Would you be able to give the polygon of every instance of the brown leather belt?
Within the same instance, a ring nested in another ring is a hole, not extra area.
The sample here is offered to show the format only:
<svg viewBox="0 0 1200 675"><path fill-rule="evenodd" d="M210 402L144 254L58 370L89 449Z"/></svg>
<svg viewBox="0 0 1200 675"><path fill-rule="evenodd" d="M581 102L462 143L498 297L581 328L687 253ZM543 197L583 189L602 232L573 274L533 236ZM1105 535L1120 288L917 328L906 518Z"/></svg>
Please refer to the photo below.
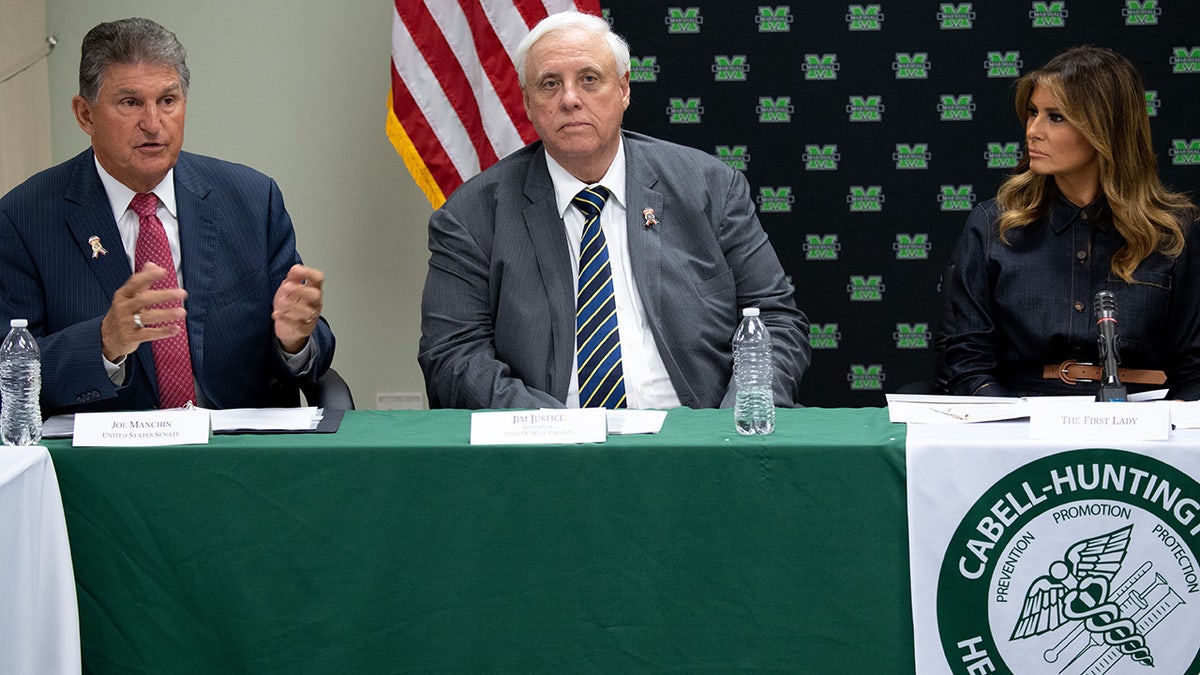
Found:
<svg viewBox="0 0 1200 675"><path fill-rule="evenodd" d="M1099 382L1103 377L1103 369L1100 365L1084 363L1080 363L1072 359L1057 365L1052 364L1044 366L1043 375L1045 379L1061 379L1064 383L1073 385L1079 382ZM1166 377L1163 371L1157 370L1118 368L1118 377L1122 383L1161 385L1165 383Z"/></svg>

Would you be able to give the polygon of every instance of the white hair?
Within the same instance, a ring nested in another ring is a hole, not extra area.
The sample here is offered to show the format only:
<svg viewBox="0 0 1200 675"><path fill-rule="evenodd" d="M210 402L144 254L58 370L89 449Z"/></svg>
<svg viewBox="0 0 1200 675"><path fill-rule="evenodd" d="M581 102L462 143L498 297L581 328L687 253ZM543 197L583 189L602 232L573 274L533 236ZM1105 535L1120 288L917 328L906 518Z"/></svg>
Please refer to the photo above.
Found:
<svg viewBox="0 0 1200 675"><path fill-rule="evenodd" d="M515 57L515 65L518 75L520 86L524 89L526 76L525 67L529 51L536 42L549 33L571 28L579 28L595 35L603 36L611 48L616 64L618 78L624 77L630 68L630 57L628 43L613 31L607 21L600 17L574 11L566 11L551 14L539 22L519 43Z"/></svg>

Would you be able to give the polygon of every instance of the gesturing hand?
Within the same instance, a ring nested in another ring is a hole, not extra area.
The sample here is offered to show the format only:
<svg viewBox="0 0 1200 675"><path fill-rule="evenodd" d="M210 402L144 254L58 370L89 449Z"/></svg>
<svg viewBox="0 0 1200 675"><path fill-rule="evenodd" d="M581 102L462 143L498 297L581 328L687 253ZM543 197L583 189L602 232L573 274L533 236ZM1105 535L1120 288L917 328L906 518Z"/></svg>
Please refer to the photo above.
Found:
<svg viewBox="0 0 1200 675"><path fill-rule="evenodd" d="M322 288L324 275L320 270L297 264L292 267L274 296L272 318L274 322L276 336L284 350L290 353L297 353L303 348L314 329L321 314L323 294Z"/></svg>
<svg viewBox="0 0 1200 675"><path fill-rule="evenodd" d="M146 263L140 271L136 272L114 293L113 300L101 323L102 350L105 358L114 363L136 350L141 343L170 337L180 333L187 311L181 306L164 307L164 305L183 302L188 294L181 288L152 290L151 286L168 272L154 263Z"/></svg>

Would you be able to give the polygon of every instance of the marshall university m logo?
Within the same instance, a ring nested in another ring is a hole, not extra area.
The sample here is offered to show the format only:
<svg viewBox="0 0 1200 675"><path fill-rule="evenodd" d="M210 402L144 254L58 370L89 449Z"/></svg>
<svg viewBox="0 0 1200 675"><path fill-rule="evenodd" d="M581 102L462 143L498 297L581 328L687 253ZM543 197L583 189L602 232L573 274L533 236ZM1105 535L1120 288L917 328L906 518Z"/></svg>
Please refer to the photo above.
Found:
<svg viewBox="0 0 1200 675"><path fill-rule="evenodd" d="M849 5L846 20L850 31L880 31L884 16L878 3L869 5Z"/></svg>
<svg viewBox="0 0 1200 675"><path fill-rule="evenodd" d="M928 53L922 52L911 54L897 51L893 65L896 79L927 79L928 73L932 66L928 61Z"/></svg>
<svg viewBox="0 0 1200 675"><path fill-rule="evenodd" d="M1200 165L1200 139L1172 139L1172 146L1169 151L1169 155L1172 159L1172 165L1179 166L1193 166Z"/></svg>
<svg viewBox="0 0 1200 675"><path fill-rule="evenodd" d="M802 157L806 171L837 171L840 159L837 144L819 146L810 144L805 146L805 151Z"/></svg>
<svg viewBox="0 0 1200 675"><path fill-rule="evenodd" d="M656 82L660 67L657 63L657 56L647 56L641 58L630 56L630 82Z"/></svg>
<svg viewBox="0 0 1200 675"><path fill-rule="evenodd" d="M806 256L805 260L837 260L841 245L838 240L838 235L834 234L826 234L824 235L806 235L806 242L803 246Z"/></svg>
<svg viewBox="0 0 1200 675"><path fill-rule="evenodd" d="M836 80L840 65L837 61L837 54L831 53L821 55L809 53L804 55L804 62L801 66L805 80Z"/></svg>
<svg viewBox="0 0 1200 675"><path fill-rule="evenodd" d="M957 186L949 185L941 185L938 200L941 206L940 211L970 211L976 199L971 184Z"/></svg>
<svg viewBox="0 0 1200 675"><path fill-rule="evenodd" d="M932 247L927 233L919 233L913 234L897 233L896 240L893 245L897 260L923 260L928 259L928 254Z"/></svg>
<svg viewBox="0 0 1200 675"><path fill-rule="evenodd" d="M1032 21L1032 28L1060 28L1065 27L1065 19L1069 15L1062 0L1053 2L1033 2L1029 17Z"/></svg>
<svg viewBox="0 0 1200 675"><path fill-rule="evenodd" d="M923 170L928 169L931 155L928 150L928 144L920 143L911 145L898 143L892 156L896 170Z"/></svg>
<svg viewBox="0 0 1200 675"><path fill-rule="evenodd" d="M971 93L957 96L943 94L937 110L941 113L941 121L971 121L976 107Z"/></svg>
<svg viewBox="0 0 1200 675"><path fill-rule="evenodd" d="M758 6L758 14L755 19L759 32L768 33L789 32L794 18L791 14L789 6L779 6L774 8L763 6Z"/></svg>
<svg viewBox="0 0 1200 675"><path fill-rule="evenodd" d="M988 78L1015 78L1020 76L1020 69L1023 65L1019 51L1003 52L1005 53L989 51L985 63Z"/></svg>
<svg viewBox="0 0 1200 675"><path fill-rule="evenodd" d="M710 68L714 74L715 81L746 81L749 70L749 66L745 55L736 55L732 56L716 55L714 58L714 65Z"/></svg>
<svg viewBox="0 0 1200 675"><path fill-rule="evenodd" d="M908 350L915 349L929 349L929 342L932 336L927 323L897 323L893 338L896 344L896 348Z"/></svg>
<svg viewBox="0 0 1200 675"><path fill-rule="evenodd" d="M794 107L791 103L791 97L786 96L775 99L768 97L760 97L759 104L755 109L758 114L760 123L787 123L791 122L791 116L794 111Z"/></svg>
<svg viewBox="0 0 1200 675"><path fill-rule="evenodd" d="M839 323L830 323L824 324L812 323L810 326L810 347L815 350L818 349L824 349L835 350L839 348L840 340L842 336L838 329Z"/></svg>
<svg viewBox="0 0 1200 675"><path fill-rule="evenodd" d="M883 300L882 296L885 289L881 275L851 275L850 283L847 287L851 302L878 302Z"/></svg>
<svg viewBox="0 0 1200 675"><path fill-rule="evenodd" d="M734 170L743 171L747 170L750 157L747 146L743 145L728 146L719 144L716 148L716 156Z"/></svg>
<svg viewBox="0 0 1200 675"><path fill-rule="evenodd" d="M851 95L846 110L849 115L849 122L881 122L884 109L881 95L859 96Z"/></svg>
<svg viewBox="0 0 1200 675"><path fill-rule="evenodd" d="M701 98L690 98L685 100L681 98L670 98L667 112L669 116L669 122L672 124L700 124L704 110L701 105Z"/></svg>
<svg viewBox="0 0 1200 675"><path fill-rule="evenodd" d="M1187 74L1200 72L1200 47L1174 47L1172 56L1169 61L1173 68L1173 74Z"/></svg>
<svg viewBox="0 0 1200 675"><path fill-rule="evenodd" d="M784 213L791 212L795 198L791 193L791 187L787 186L781 186L777 188L765 187L760 187L760 194L757 199L762 213Z"/></svg>
<svg viewBox="0 0 1200 675"><path fill-rule="evenodd" d="M881 212L884 196L882 192L882 187L877 185L867 186L854 185L849 187L849 193L846 198L850 212Z"/></svg>
<svg viewBox="0 0 1200 675"><path fill-rule="evenodd" d="M997 168L1004 169L1016 168L1021 157L1020 142L1009 142L1005 143L995 142L988 142L985 157L989 169Z"/></svg>
<svg viewBox="0 0 1200 675"><path fill-rule="evenodd" d="M1161 10L1158 6L1157 0L1148 0L1145 2L1139 2L1136 0L1127 0L1126 4L1126 8L1122 10L1122 16L1125 17L1127 26L1149 25L1157 25Z"/></svg>
<svg viewBox="0 0 1200 675"><path fill-rule="evenodd" d="M698 7L687 7L686 9L677 7L670 7L665 22L669 26L668 34L692 34L700 32L700 26L703 21Z"/></svg>
<svg viewBox="0 0 1200 675"><path fill-rule="evenodd" d="M973 22L976 17L972 3L953 4L942 3L936 19L940 22L940 30L969 30L973 28Z"/></svg>
<svg viewBox="0 0 1200 675"><path fill-rule="evenodd" d="M882 389L883 382L886 378L881 364L851 364L850 372L847 376L852 391L877 391Z"/></svg>

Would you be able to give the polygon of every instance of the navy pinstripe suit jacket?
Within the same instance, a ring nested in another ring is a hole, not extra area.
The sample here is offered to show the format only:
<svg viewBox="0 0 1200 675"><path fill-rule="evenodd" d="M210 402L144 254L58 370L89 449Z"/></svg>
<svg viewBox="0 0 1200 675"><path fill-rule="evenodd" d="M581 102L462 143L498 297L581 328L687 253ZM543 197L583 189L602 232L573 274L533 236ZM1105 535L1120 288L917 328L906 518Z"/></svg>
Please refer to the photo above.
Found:
<svg viewBox="0 0 1200 675"><path fill-rule="evenodd" d="M100 324L114 294L132 273L90 148L70 160L37 174L0 199L0 320L6 326L10 318L26 318L42 352L42 408L45 415L67 412L150 409L157 406L157 381L149 342L127 358L125 386L115 387L106 374L102 358ZM290 373L277 349L270 315L274 293L292 265L299 262L293 227L275 181L248 167L185 152L180 154L174 174L179 222L190 348L197 387L212 408L295 406L300 382ZM323 318L312 336L318 354L303 380L315 380L329 368L334 352L334 335ZM109 253L95 256L88 239L96 235Z"/></svg>

